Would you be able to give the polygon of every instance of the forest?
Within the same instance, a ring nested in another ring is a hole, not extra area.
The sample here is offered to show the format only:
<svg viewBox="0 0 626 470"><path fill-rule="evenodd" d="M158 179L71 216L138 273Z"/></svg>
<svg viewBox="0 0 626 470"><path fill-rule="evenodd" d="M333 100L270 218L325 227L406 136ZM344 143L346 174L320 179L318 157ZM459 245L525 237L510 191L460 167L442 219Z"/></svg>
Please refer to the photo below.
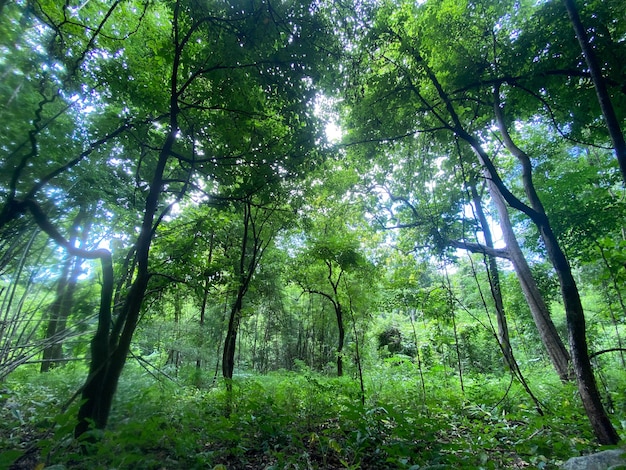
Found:
<svg viewBox="0 0 626 470"><path fill-rule="evenodd" d="M617 0L0 0L0 469L485 469L560 468L571 458L623 447L626 423L626 1Z"/></svg>

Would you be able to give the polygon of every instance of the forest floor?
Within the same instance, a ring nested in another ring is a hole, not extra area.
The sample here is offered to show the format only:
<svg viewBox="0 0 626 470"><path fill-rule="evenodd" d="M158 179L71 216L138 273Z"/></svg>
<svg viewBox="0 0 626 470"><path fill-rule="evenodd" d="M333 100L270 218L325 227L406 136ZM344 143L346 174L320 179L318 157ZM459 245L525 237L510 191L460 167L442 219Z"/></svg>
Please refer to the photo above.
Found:
<svg viewBox="0 0 626 470"><path fill-rule="evenodd" d="M210 379L181 372L175 381L157 379L135 364L128 367L121 382L107 431L94 431L97 442L84 453L72 435L77 406L76 399L63 411L84 376L85 368L71 366L42 375L31 371L17 371L0 388L0 468L39 469L55 464L67 469L382 469L514 469L529 468L556 469L565 459L598 449L572 386L562 384L547 372L529 377L530 384L546 408L542 417L520 387L507 376L465 376L463 392L457 379L442 370L429 370L422 383L412 364L393 367L381 366L365 379L365 399L363 404L358 380L353 377L331 378L307 371L241 376L234 381L233 395L229 399L222 384L212 387Z"/></svg>

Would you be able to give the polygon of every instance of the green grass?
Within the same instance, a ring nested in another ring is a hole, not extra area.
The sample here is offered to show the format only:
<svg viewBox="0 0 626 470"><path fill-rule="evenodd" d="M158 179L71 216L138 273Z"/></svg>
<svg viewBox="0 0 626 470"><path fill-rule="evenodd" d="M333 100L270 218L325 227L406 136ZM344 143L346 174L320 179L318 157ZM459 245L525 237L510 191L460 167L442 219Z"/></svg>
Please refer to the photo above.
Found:
<svg viewBox="0 0 626 470"><path fill-rule="evenodd" d="M84 368L68 368L41 375L32 370L17 371L3 386L0 418L0 448L8 450L0 458L0 468L6 467L25 448L33 445L42 464L63 464L67 468L118 469L203 469L207 468L248 469L390 469L461 468L466 469L553 468L569 457L596 447L573 386L564 386L545 371L529 377L530 385L547 407L547 415L539 417L521 388L504 376L467 376L463 395L456 378L440 370L427 371L424 395L413 363L376 367L366 378L366 406L360 404L358 382L351 378L330 378L306 370L235 378L231 411L227 417L227 396L221 384L211 389L199 389L195 386L156 380L137 366L130 363L120 384L109 426L87 456L79 452L79 445L71 436L77 403L63 414L59 411L84 377Z"/></svg>

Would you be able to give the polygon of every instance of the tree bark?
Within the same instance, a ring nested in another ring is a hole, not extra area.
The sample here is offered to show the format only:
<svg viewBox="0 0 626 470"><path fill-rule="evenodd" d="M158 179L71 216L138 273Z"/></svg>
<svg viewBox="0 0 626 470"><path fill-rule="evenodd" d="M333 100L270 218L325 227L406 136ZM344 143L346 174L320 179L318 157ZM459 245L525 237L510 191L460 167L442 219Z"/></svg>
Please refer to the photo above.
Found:
<svg viewBox="0 0 626 470"><path fill-rule="evenodd" d="M336 353L337 375L339 377L343 376L343 351L345 340L345 328L343 316L343 306L339 300L338 291L338 286L342 276L343 272L340 275L336 282L333 282L332 277L332 264L330 261L326 261L329 271L328 279L333 291L333 296L325 292L307 288L303 288L304 291L310 294L316 294L325 298L332 304L335 314L338 331L337 348ZM322 346L324 342L323 332L322 335L319 339L320 343L320 357L322 365L324 362L323 358L325 355L322 350Z"/></svg>
<svg viewBox="0 0 626 470"><path fill-rule="evenodd" d="M343 376L343 351L345 340L345 328L343 316L343 307L339 299L338 287L345 271L341 270L336 280L333 282L333 261L326 259L324 261L328 268L328 274L327 278L332 290L332 295L325 292L311 289L303 289L310 294L317 294L327 299L332 304L335 314L338 331L338 335L336 355L337 375L339 377Z"/></svg>
<svg viewBox="0 0 626 470"><path fill-rule="evenodd" d="M343 318L343 313L341 304L337 302L335 305L335 311L338 328L338 335L337 358L337 376L342 378L343 374L343 350L345 339L345 330Z"/></svg>
<svg viewBox="0 0 626 470"><path fill-rule="evenodd" d="M111 319L111 306L113 294L113 270L111 254L108 250L100 249L90 251L77 248L67 241L63 237L50 222L46 215L36 202L31 199L20 203L21 208L29 210L38 226L53 240L68 251L71 255L89 259L99 259L101 263L103 281L101 291L97 330L92 339L91 346L92 358L89 375L83 389L83 395L85 401L79 410L79 422L74 430L77 436L85 432L89 426L89 420L93 421L97 426L104 427L109 412L110 406L102 408L101 403L104 394L102 391L105 385L106 374L109 355L109 334Z"/></svg>
<svg viewBox="0 0 626 470"><path fill-rule="evenodd" d="M545 213L530 207L515 196L504 183L488 153L484 149L478 136L473 135L465 128L450 96L445 90L432 69L417 50L412 50L414 56L431 82L445 109L448 117L435 113L443 127L468 144L475 152L489 182L493 184L507 204L527 215L540 231L551 262L559 278L566 314L571 353L580 395L590 422L599 441L604 444L616 444L619 438L602 405L589 359L585 334L585 319L577 288L572 275L570 266L551 229L549 221ZM493 91L495 119L500 127L505 144L516 157L520 158L515 148L510 146L510 138L506 129L499 100L500 91L497 85ZM525 178L523 182L533 205L537 201L532 201L534 189L531 179ZM522 155L520 161L527 176L531 175L524 159ZM416 92L422 101L426 101L416 87Z"/></svg>
<svg viewBox="0 0 626 470"><path fill-rule="evenodd" d="M178 371L181 364L182 356L181 352L178 348L178 346L181 334L180 327L180 321L182 314L182 299L175 292L173 301L174 303L174 343L168 353L168 357L166 364L175 366L176 376L178 376Z"/></svg>
<svg viewBox="0 0 626 470"><path fill-rule="evenodd" d="M227 387L230 391L230 381L232 380L234 371L234 361L235 357L237 333L238 331L242 301L241 297L238 294L238 297L231 309L223 353L222 362L222 367L223 377L226 379Z"/></svg>
<svg viewBox="0 0 626 470"><path fill-rule="evenodd" d="M533 210L524 210L528 214L532 214L531 219L539 228L551 262L558 276L565 308L572 361L580 395L588 417L600 444L616 444L619 440L619 436L608 418L602 404L589 359L586 338L584 313L576 285L572 275L570 266L547 222L547 218ZM491 183L496 185L500 196L504 197L501 191L502 182L495 170L491 161L487 161L485 165L488 169L488 177ZM519 206L522 202L513 199L511 193L506 190L507 202Z"/></svg>
<svg viewBox="0 0 626 470"><path fill-rule="evenodd" d="M558 373L563 378L568 376L565 357L567 357L566 351L549 316L549 312L541 296L512 229L505 202L514 208L524 213L538 226L543 224L547 221L546 217L525 204L512 194L502 180L489 155L482 146L479 140L468 132L463 126L451 100L434 73L427 65L418 54L427 76L434 86L448 113L451 123L442 119L442 123L457 137L466 142L474 151L483 170L489 185L489 190L500 214L503 232L515 269L537 325L540 335ZM500 89L496 87L493 93L494 99L494 112L499 123L501 115L499 96ZM505 131L503 137L509 136Z"/></svg>
<svg viewBox="0 0 626 470"><path fill-rule="evenodd" d="M491 180L488 180L488 187L499 216L501 230L510 255L510 259L512 263L525 298L542 342L555 370L563 382L568 381L572 379L570 367L570 356L551 318L549 310L535 281L527 261L517 241L508 213L507 206L498 189Z"/></svg>

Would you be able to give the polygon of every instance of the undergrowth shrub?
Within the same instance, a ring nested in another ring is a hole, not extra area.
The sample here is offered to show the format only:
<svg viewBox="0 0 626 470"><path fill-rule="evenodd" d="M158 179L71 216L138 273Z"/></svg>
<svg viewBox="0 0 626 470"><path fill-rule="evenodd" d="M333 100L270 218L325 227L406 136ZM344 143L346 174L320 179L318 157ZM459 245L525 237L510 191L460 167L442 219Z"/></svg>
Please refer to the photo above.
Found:
<svg viewBox="0 0 626 470"><path fill-rule="evenodd" d="M596 445L573 384L562 384L554 374L538 371L526 373L529 385L544 406L545 416L540 416L522 386L506 374L464 374L464 393L457 376L448 368L434 366L423 370L423 386L418 366L409 360L370 368L365 375L366 403L360 402L360 386L355 377L330 377L302 368L297 372L277 372L265 376L253 375L235 377L230 398L221 383L214 387L198 388L191 377L187 383L153 375L135 363L125 370L106 431L93 434L99 439L88 455L81 454L79 444L72 438L78 399L66 413L60 413L63 404L81 384L87 369L76 366L42 375L29 370L12 376L1 393L4 406L0 410L0 443L5 449L23 450L26 444L37 444L42 462L63 464L68 468L205 469L289 468L314 469L356 468L367 469L467 468L488 469L524 467L554 469L567 457L592 450ZM10 462L18 453L9 453L0 464ZM615 384L624 379L616 374Z"/></svg>

